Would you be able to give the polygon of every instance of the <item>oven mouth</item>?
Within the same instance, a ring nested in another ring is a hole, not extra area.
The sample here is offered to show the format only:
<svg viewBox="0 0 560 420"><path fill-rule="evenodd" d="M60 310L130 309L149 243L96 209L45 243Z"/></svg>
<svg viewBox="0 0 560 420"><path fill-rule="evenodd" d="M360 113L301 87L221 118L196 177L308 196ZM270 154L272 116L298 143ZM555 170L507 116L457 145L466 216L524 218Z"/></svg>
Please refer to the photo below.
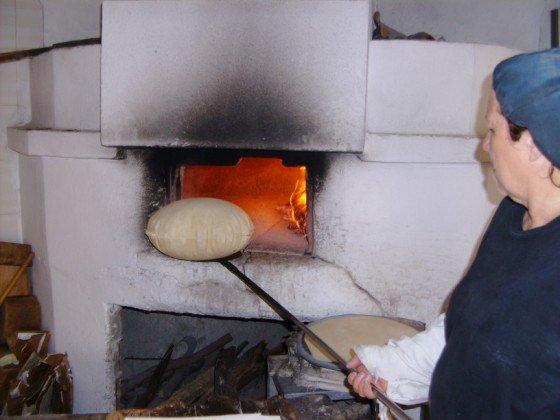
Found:
<svg viewBox="0 0 560 420"><path fill-rule="evenodd" d="M239 206L248 214L255 226L255 232L246 249L251 252L258 252L300 255L313 253L314 235L313 199L318 186L318 178L322 175L326 160L324 153L245 150L202 149L158 149L150 151L146 161L152 181L158 182L159 186L154 185L145 192L165 190L165 200L148 197L148 203L157 202L161 205L185 198L206 197L223 199ZM160 178L165 172L165 181ZM159 172L161 176L152 176Z"/></svg>

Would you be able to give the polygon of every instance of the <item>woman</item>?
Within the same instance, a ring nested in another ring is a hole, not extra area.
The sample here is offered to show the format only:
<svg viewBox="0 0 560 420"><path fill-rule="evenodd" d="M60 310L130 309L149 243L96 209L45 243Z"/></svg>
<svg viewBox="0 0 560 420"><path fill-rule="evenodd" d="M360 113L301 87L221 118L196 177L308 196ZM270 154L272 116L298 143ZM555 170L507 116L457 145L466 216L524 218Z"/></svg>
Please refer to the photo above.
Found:
<svg viewBox="0 0 560 420"><path fill-rule="evenodd" d="M348 380L356 392L365 397L372 398L371 383L375 382L398 402L408 403L429 398L431 417L435 419L470 418L560 418L560 169L560 48L513 57L498 64L493 75L493 88L486 115L489 130L483 142L484 149L489 153L497 181L507 196L500 204L484 236L472 266L452 294L448 310L413 339L403 339L382 347L360 345L348 366L358 368L359 374L349 374Z"/></svg>

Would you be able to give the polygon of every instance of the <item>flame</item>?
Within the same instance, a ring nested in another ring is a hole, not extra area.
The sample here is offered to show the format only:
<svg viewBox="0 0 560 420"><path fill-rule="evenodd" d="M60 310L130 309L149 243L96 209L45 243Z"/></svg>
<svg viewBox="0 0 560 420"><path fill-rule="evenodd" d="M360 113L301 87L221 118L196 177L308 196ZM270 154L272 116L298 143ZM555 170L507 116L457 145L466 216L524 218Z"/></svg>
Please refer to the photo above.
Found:
<svg viewBox="0 0 560 420"><path fill-rule="evenodd" d="M283 218L289 222L288 228L293 230L302 235L307 236L307 191L306 187L307 183L307 172L306 167L299 167L300 175L299 179L297 180L293 191L290 196L288 204L279 208L279 210L283 212Z"/></svg>

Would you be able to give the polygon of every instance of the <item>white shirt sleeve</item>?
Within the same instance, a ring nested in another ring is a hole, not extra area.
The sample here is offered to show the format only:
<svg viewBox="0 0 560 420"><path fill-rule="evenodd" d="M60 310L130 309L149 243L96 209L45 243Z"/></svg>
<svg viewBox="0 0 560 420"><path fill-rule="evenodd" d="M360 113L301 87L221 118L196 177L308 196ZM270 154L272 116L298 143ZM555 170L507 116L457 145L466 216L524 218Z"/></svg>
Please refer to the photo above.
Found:
<svg viewBox="0 0 560 420"><path fill-rule="evenodd" d="M422 403L428 400L428 396L432 373L445 345L444 323L446 314L441 314L437 318L427 325L426 329L412 337L404 337L397 340L390 340L386 346L365 345L356 347L355 352L366 367L373 375L384 379L388 381L387 396L398 403L409 405Z"/></svg>

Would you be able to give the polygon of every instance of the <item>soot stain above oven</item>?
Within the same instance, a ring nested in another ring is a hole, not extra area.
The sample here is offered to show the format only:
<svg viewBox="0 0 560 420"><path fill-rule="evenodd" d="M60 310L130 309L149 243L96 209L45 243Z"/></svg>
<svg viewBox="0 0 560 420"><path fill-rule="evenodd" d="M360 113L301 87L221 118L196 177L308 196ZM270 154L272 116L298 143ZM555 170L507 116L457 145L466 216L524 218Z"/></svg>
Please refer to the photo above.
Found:
<svg viewBox="0 0 560 420"><path fill-rule="evenodd" d="M211 87L200 87L195 95L189 93L186 103L175 105L170 109L147 114L144 107L135 123L138 139L177 139L199 147L246 147L264 149L285 149L286 146L305 149L305 144L318 133L319 129L307 100L308 92L302 92L298 95L286 94L280 83L259 76L256 81L248 77L218 81Z"/></svg>

